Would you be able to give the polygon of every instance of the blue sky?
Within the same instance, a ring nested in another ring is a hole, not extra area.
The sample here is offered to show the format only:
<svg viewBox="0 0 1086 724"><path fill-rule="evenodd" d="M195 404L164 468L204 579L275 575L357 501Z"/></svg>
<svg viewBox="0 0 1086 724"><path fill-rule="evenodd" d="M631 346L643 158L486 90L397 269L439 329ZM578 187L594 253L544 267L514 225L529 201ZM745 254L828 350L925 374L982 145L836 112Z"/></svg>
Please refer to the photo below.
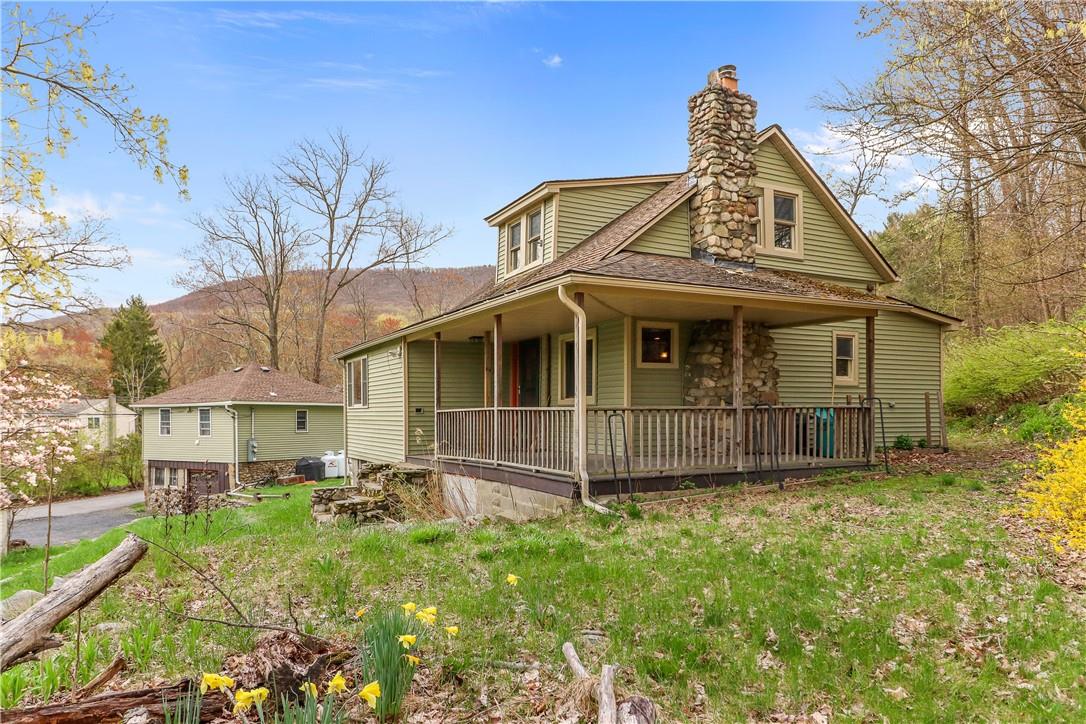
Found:
<svg viewBox="0 0 1086 724"><path fill-rule="evenodd" d="M873 75L885 51L879 41L857 39L858 6L850 3L682 4L257 4L120 4L107 6L112 19L86 42L93 60L123 70L136 87L139 106L171 119L171 156L191 169L191 201L179 201L172 186L156 184L113 147L110 131L92 122L66 160L50 165L60 210L108 215L115 240L129 248L134 265L124 272L103 274L90 285L108 305L137 292L154 303L180 294L171 279L184 268L180 253L199 239L189 220L197 213L210 212L222 198L224 176L264 171L295 140L342 127L356 143L393 164L392 181L406 207L456 231L428 260L436 266L493 263L494 235L481 218L543 179L666 172L686 167L686 99L704 84L707 71L726 62L738 65L741 87L759 100L759 125L779 124L802 144L815 140L825 119L812 106L812 97L841 81L857 81ZM859 219L869 229L878 227L886 209L870 206ZM64 11L75 15L87 6L65 4Z"/></svg>

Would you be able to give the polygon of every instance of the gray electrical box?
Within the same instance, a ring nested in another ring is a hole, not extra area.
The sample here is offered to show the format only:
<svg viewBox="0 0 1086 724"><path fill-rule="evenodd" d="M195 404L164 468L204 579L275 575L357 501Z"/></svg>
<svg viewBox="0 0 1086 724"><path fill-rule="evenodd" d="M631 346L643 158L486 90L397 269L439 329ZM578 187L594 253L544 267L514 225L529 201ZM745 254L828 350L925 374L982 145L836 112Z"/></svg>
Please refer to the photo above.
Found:
<svg viewBox="0 0 1086 724"><path fill-rule="evenodd" d="M255 462L257 454L258 446L257 441L255 437L250 437L247 442L247 462Z"/></svg>

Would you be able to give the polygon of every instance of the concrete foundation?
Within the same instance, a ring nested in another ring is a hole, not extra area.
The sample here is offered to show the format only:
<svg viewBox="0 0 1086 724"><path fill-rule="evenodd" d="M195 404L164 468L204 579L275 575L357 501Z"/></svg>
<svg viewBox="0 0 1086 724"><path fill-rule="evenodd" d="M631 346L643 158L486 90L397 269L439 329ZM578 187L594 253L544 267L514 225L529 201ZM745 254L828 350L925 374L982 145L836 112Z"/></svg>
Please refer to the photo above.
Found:
<svg viewBox="0 0 1086 724"><path fill-rule="evenodd" d="M560 515L572 509L574 503L571 499L508 484L454 473L442 473L442 490L446 505L460 517L465 518L480 515L486 518L514 522L521 522Z"/></svg>

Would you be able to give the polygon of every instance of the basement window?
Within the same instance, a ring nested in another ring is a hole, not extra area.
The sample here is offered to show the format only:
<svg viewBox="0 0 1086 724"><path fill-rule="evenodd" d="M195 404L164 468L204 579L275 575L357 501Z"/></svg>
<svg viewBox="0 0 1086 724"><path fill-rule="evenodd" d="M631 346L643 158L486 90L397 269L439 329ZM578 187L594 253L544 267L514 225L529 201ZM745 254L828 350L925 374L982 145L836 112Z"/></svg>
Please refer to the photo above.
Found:
<svg viewBox="0 0 1086 724"><path fill-rule="evenodd" d="M637 339L638 343L637 364L639 368L677 368L677 360L675 352L676 340L678 336L678 327L677 323L638 321L637 326Z"/></svg>
<svg viewBox="0 0 1086 724"><path fill-rule="evenodd" d="M853 332L833 332L833 350L834 384L858 385L858 376L856 360L856 352L858 341L858 335Z"/></svg>
<svg viewBox="0 0 1086 724"><path fill-rule="evenodd" d="M179 468L169 468L169 483L170 487L177 487L179 483Z"/></svg>

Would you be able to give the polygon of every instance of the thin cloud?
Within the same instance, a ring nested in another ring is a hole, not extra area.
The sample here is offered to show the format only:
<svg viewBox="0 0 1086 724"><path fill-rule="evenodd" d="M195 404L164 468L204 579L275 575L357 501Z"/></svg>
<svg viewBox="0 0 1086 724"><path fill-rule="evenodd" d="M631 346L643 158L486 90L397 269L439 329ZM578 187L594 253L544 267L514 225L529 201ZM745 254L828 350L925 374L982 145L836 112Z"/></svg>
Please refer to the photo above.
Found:
<svg viewBox="0 0 1086 724"><path fill-rule="evenodd" d="M542 59L542 63L549 68L558 68L562 66L563 62L563 58L558 54L556 53Z"/></svg>

